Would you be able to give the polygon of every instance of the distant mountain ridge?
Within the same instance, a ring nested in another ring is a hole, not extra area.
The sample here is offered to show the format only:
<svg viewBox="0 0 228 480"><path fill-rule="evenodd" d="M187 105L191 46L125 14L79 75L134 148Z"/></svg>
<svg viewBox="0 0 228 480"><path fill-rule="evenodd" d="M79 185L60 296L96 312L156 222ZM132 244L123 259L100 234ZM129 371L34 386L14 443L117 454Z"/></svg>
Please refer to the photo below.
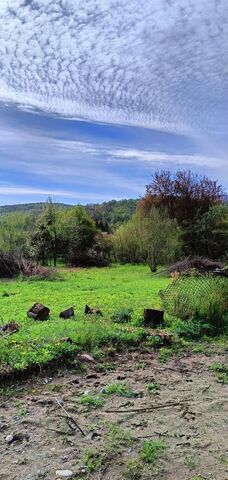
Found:
<svg viewBox="0 0 228 480"><path fill-rule="evenodd" d="M124 199L122 200L112 200L107 202L90 204L84 205L83 206L94 219L96 223L101 228L106 225L115 226L115 227L124 223L128 221L135 212L138 201L137 199ZM39 213L42 209L46 202L38 202L36 203L31 203L10 205L0 206L0 216L13 213L26 213L30 214ZM74 206L69 204L61 203L55 203L60 208L71 208Z"/></svg>

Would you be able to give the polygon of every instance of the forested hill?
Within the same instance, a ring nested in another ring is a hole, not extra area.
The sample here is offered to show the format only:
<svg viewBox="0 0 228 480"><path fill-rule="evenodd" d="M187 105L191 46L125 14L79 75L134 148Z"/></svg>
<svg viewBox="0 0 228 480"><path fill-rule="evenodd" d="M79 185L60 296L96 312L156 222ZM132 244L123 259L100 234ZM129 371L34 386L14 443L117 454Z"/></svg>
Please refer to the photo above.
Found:
<svg viewBox="0 0 228 480"><path fill-rule="evenodd" d="M85 207L92 217L93 217L97 224L101 224L100 227L105 226L117 226L129 220L135 211L138 200L134 199L124 199L122 200L113 200L99 204L91 204L85 205ZM4 206L0 206L0 215L2 215L19 212L24 213L35 213L41 211L45 203L39 202L41 203L32 203L12 205ZM55 203L60 208L69 208L73 206L71 205L61 203Z"/></svg>

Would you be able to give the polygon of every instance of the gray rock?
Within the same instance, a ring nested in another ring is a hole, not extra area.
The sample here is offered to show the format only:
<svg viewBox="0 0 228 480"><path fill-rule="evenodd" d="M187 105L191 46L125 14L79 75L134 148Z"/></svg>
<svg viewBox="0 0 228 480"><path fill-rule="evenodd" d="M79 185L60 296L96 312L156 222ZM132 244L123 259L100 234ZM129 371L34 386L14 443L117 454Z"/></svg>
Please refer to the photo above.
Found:
<svg viewBox="0 0 228 480"><path fill-rule="evenodd" d="M71 470L57 470L56 473L56 477L59 478L73 478L74 474Z"/></svg>
<svg viewBox="0 0 228 480"><path fill-rule="evenodd" d="M12 434L10 434L6 436L6 440L5 438L7 444L11 444L12 443L14 439L14 435Z"/></svg>

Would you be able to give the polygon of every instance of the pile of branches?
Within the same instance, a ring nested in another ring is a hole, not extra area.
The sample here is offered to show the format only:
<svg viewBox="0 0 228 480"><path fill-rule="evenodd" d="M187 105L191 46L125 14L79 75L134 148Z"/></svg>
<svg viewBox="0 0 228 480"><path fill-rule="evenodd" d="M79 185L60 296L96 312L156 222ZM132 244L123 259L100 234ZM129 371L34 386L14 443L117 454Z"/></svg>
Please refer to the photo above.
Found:
<svg viewBox="0 0 228 480"><path fill-rule="evenodd" d="M188 257L170 266L169 271L170 274L173 274L177 272L182 274L186 274L194 270L202 274L212 273L216 271L217 269L222 270L224 265L220 262L204 257L197 256L195 257Z"/></svg>
<svg viewBox="0 0 228 480"><path fill-rule="evenodd" d="M11 278L20 274L21 272L21 268L20 259L17 257L11 254L5 253L0 253L0 278Z"/></svg>
<svg viewBox="0 0 228 480"><path fill-rule="evenodd" d="M30 261L9 253L4 253L0 252L0 278L12 278L21 274L27 277L33 277L39 279L49 279L53 278L56 274L56 270L52 268L45 267L40 265L37 265Z"/></svg>

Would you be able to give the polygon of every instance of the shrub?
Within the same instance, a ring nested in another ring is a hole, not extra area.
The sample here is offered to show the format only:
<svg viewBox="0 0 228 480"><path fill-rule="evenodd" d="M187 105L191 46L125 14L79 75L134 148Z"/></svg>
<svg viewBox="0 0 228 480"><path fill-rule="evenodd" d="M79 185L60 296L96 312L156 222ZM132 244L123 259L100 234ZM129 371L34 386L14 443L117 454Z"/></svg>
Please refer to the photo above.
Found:
<svg viewBox="0 0 228 480"><path fill-rule="evenodd" d="M132 317L133 310L130 308L121 308L112 314L111 318L114 323L127 323L131 321Z"/></svg>

